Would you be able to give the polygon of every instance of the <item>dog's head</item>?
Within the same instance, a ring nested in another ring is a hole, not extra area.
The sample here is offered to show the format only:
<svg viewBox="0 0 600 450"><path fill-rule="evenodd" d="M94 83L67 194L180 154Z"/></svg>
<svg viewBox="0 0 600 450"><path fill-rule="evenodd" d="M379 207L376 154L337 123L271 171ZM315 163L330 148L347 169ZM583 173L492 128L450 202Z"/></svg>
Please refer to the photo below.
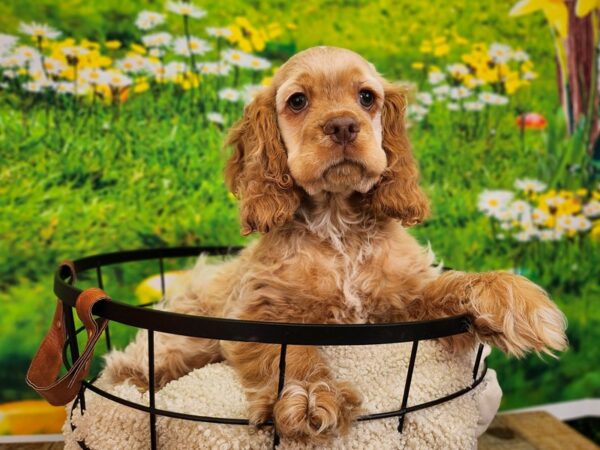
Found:
<svg viewBox="0 0 600 450"><path fill-rule="evenodd" d="M263 89L245 109L243 118L231 129L227 143L235 148L227 164L225 175L228 186L241 200L242 233L265 232L290 220L299 206L303 195L313 196L323 192L363 196L362 204L378 217L398 218L406 227L420 222L427 213L427 200L418 186L418 171L412 155L405 128L404 113L406 102L405 89L384 80L369 62L350 50L328 47L316 47L301 52L284 64L276 74L271 85Z"/></svg>

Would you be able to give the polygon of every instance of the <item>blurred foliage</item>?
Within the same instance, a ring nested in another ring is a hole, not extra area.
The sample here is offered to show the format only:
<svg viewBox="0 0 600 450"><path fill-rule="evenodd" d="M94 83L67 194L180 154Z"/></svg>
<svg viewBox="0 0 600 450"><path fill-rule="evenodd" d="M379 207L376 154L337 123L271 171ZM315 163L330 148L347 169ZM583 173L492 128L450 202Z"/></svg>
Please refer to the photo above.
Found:
<svg viewBox="0 0 600 450"><path fill-rule="evenodd" d="M371 60L386 77L421 82L411 64L422 59L420 42L441 35L459 35L471 42L504 41L529 52L540 76L518 102L495 113L473 133L473 118L440 108L433 110L428 119L411 130L416 157L420 161L423 183L434 208L432 219L412 231L424 243L429 240L439 259L449 266L473 271L516 268L545 287L568 316L571 347L559 360L531 358L512 361L495 352L489 362L498 371L506 408L600 395L600 349L600 311L594 307L600 295L598 245L589 239L578 243L562 242L552 247L520 246L511 241L498 241L490 229L489 221L477 211L477 195L484 188L511 188L516 178L533 175L546 180L584 156L576 151L565 160L563 150L572 146L559 125L551 125L559 104L554 73L553 48L543 17L532 16L516 21L506 17L512 1L477 2L457 0L436 3L403 1L258 1L199 2L208 12L206 23L223 26L240 15L263 27L275 21L286 27L285 37L269 45L265 53L274 61L282 61L299 49L322 44L352 48ZM236 204L223 185L223 127L202 123L173 96L138 97L127 102L117 121L109 109L88 117L67 109L48 114L43 107L15 108L15 98L0 105L0 362L0 401L36 396L22 383L26 366L49 323L54 304L51 277L55 264L62 259L128 248L185 245L240 244ZM161 1L100 2L11 0L0 3L0 30L15 33L21 20L43 21L75 37L97 40L117 39L127 43L138 41L142 33L132 25L140 9L163 10ZM107 274L107 286L115 298L132 299L133 285L155 269L148 267ZM520 134L513 121L523 108L543 112L551 121L547 131ZM114 339L122 345L131 334L131 330L115 330ZM182 33L180 22L170 17L169 29ZM566 184L578 185L578 172L570 172ZM203 29L205 22L194 23L191 31ZM228 117L239 116L240 109L231 109Z"/></svg>

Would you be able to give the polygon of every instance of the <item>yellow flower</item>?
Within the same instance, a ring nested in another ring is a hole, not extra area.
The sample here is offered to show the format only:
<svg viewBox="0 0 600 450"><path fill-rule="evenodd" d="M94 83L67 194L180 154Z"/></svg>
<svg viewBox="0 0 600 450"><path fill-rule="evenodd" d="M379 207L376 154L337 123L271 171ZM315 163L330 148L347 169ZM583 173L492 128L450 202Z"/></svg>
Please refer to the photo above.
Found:
<svg viewBox="0 0 600 450"><path fill-rule="evenodd" d="M411 64L411 66L413 69L420 70L424 68L424 63L422 62L415 62Z"/></svg>
<svg viewBox="0 0 600 450"><path fill-rule="evenodd" d="M266 28L266 36L268 40L274 39L278 37L282 34L282 29L279 23L274 22L269 24Z"/></svg>
<svg viewBox="0 0 600 450"><path fill-rule="evenodd" d="M293 23L287 23L286 26L289 30L295 30L297 29L297 25Z"/></svg>
<svg viewBox="0 0 600 450"><path fill-rule="evenodd" d="M546 18L553 28L554 27L562 38L566 37L568 33L568 10L563 0L519 0L512 8L509 13L510 16L519 16L531 13L537 11L542 11L546 17Z"/></svg>
<svg viewBox="0 0 600 450"><path fill-rule="evenodd" d="M132 43L130 47L133 52L137 53L142 55L146 53L146 49L144 46L134 43Z"/></svg>
<svg viewBox="0 0 600 450"><path fill-rule="evenodd" d="M455 42L459 45L464 45L468 44L468 40L465 38L456 33L454 33L454 37L453 35Z"/></svg>
<svg viewBox="0 0 600 450"><path fill-rule="evenodd" d="M594 240L600 240L600 220L597 220L593 222L593 226L591 230L590 235Z"/></svg>
<svg viewBox="0 0 600 450"><path fill-rule="evenodd" d="M109 57L103 56L99 56L96 60L97 65L100 67L107 67L111 65L112 63L112 59Z"/></svg>
<svg viewBox="0 0 600 450"><path fill-rule="evenodd" d="M116 40L105 41L107 42L105 44L107 48L113 50L119 49L121 46L122 45L120 41Z"/></svg>
<svg viewBox="0 0 600 450"><path fill-rule="evenodd" d="M261 80L261 85L264 86L269 86L272 82L272 77L266 77Z"/></svg>
<svg viewBox="0 0 600 450"><path fill-rule="evenodd" d="M421 44L419 50L422 53L426 53L424 54L431 53L433 49L432 50L431 42L428 40L424 40Z"/></svg>
<svg viewBox="0 0 600 450"><path fill-rule="evenodd" d="M135 85L133 89L135 93L140 93L144 92L148 90L150 86L146 80L142 80L135 84Z"/></svg>
<svg viewBox="0 0 600 450"><path fill-rule="evenodd" d="M578 0L576 6L575 12L578 17L583 17L590 13L592 10L600 8L600 0Z"/></svg>
<svg viewBox="0 0 600 450"><path fill-rule="evenodd" d="M82 39L80 43L80 46L90 50L99 50L100 46L101 45L95 42L91 41L90 41L86 39Z"/></svg>
<svg viewBox="0 0 600 450"><path fill-rule="evenodd" d="M438 45L434 48L433 54L434 52L434 56L443 56L449 53L450 49L450 46L446 43Z"/></svg>
<svg viewBox="0 0 600 450"><path fill-rule="evenodd" d="M576 193L578 196L583 197L587 196L588 192L588 190L584 188L581 188L577 190Z"/></svg>

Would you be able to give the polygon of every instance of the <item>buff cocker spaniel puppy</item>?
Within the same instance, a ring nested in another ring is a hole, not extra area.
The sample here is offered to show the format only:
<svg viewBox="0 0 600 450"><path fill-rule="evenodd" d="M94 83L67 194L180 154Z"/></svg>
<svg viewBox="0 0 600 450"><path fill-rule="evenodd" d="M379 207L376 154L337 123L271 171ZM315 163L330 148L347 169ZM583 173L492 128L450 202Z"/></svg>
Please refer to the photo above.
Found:
<svg viewBox="0 0 600 450"><path fill-rule="evenodd" d="M198 265L160 307L180 313L263 321L317 323L375 323L433 319L467 313L474 318L471 332L447 341L454 349L471 348L478 341L492 344L517 357L528 351L549 352L566 348L565 318L541 288L519 275L496 272L485 273L443 272L433 264L432 252L418 243L405 229L423 221L428 212L428 201L418 185L419 172L412 154L405 125L406 89L384 80L371 64L350 50L318 46L297 54L281 67L270 86L264 88L246 108L242 119L231 129L227 142L234 150L226 165L225 177L228 187L239 199L242 234L257 232L261 235L237 257L219 265ZM156 380L158 387L208 363L225 359L236 369L248 398L251 423L258 425L272 417L281 436L315 442L345 432L360 409L361 397L351 384L334 379L318 347L289 346L287 354L286 385L277 399L279 345L217 341L158 333L155 338ZM112 382L130 381L147 388L147 339L141 334L125 350L109 353L105 373Z"/></svg>

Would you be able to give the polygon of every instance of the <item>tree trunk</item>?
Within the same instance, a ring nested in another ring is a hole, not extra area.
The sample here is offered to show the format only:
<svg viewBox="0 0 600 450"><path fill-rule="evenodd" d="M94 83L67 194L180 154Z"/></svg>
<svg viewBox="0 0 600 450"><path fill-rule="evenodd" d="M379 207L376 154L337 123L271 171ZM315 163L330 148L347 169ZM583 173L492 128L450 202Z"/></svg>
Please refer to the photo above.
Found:
<svg viewBox="0 0 600 450"><path fill-rule="evenodd" d="M598 139L600 130L600 124L598 115L599 87L597 80L598 53L596 48L594 23L591 16L596 14L596 24L598 22L600 10L595 10L583 18L577 17L575 13L576 0L565 0L568 10L568 34L564 41L567 69L567 73L563 74L558 70L560 90L564 85L568 91L566 96L562 96L569 132L573 132L582 117L586 117L588 124L586 128L589 132L589 150L592 151L594 144ZM563 80L564 75L567 79Z"/></svg>

